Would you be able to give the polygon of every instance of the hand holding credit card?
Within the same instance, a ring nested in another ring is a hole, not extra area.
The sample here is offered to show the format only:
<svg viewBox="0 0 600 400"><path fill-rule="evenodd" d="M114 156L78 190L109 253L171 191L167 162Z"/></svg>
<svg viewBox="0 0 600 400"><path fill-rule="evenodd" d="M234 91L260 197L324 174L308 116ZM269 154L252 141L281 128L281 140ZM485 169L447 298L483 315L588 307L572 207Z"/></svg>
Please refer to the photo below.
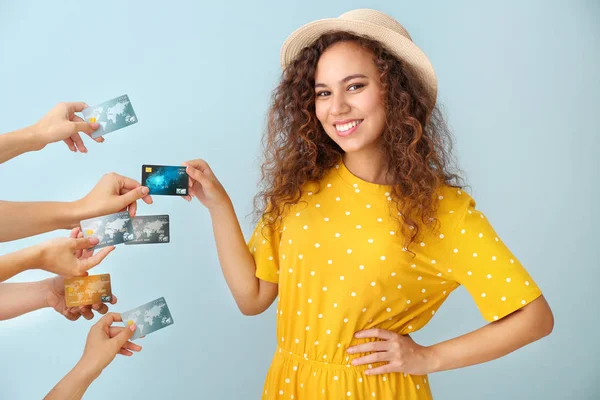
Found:
<svg viewBox="0 0 600 400"><path fill-rule="evenodd" d="M79 238L76 236L79 231L75 228L69 238L54 238L35 246L37 257L35 263L36 267L63 277L71 277L87 275L87 271L101 263L104 259L114 248L106 248L94 255L91 249L97 243L97 239L91 238Z"/></svg>
<svg viewBox="0 0 600 400"><path fill-rule="evenodd" d="M139 182L129 177L113 173L106 173L98 182L88 194L74 203L78 210L78 214L82 215L84 220L111 214L118 212L127 208L132 216L136 216L137 206L137 200L141 200L147 204L152 204L153 200L148 193L148 188L141 186Z"/></svg>
<svg viewBox="0 0 600 400"><path fill-rule="evenodd" d="M45 295L47 305L55 309L55 311L72 321L79 319L82 315L85 319L90 320L94 318L94 311L100 314L105 314L108 310L108 305L100 301L101 299L88 305L75 306L71 307L67 305L67 290L65 286L65 280L69 280L61 276L58 276L42 281L48 284L44 285L46 294ZM87 249L78 250L74 255L82 262L93 257L96 257L102 253L110 251L110 248L105 248L95 255L93 250ZM79 239L83 238L83 234L78 227L71 230L70 239ZM116 304L117 300L116 296L111 291L110 300L106 303ZM74 280L82 278L85 280L85 277L73 278Z"/></svg>
<svg viewBox="0 0 600 400"><path fill-rule="evenodd" d="M87 149L78 132L82 132L92 137L99 125L85 121L75 114L88 107L87 103L79 102L61 102L40 119L33 127L35 134L35 140L39 142L44 146L48 144L60 141L64 141L72 152L78 152L87 153ZM103 137L93 139L97 142L104 142Z"/></svg>
<svg viewBox="0 0 600 400"><path fill-rule="evenodd" d="M222 185L206 161L202 159L195 159L183 163L189 176L189 194L185 199L191 201L192 197L196 197L203 205L209 209L231 203L230 198Z"/></svg>

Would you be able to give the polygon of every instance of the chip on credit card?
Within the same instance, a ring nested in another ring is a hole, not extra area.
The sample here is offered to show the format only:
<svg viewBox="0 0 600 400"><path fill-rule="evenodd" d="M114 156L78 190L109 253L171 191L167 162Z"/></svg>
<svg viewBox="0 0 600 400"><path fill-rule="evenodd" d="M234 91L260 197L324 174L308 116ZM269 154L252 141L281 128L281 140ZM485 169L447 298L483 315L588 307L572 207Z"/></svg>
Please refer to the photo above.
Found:
<svg viewBox="0 0 600 400"><path fill-rule="evenodd" d="M92 133L92 138L97 138L106 134L126 127L137 123L138 119L127 95L123 95L97 105L86 108L81 111L85 120L91 123L98 123L99 127L96 131Z"/></svg>
<svg viewBox="0 0 600 400"><path fill-rule="evenodd" d="M186 196L188 193L188 177L185 166L142 165L142 185L148 187L150 195L165 195Z"/></svg>
<svg viewBox="0 0 600 400"><path fill-rule="evenodd" d="M131 338L136 339L166 327L173 324L174 322L164 297L162 297L135 308L126 312L121 313L122 322L127 326L135 324L136 326L136 330Z"/></svg>
<svg viewBox="0 0 600 400"><path fill-rule="evenodd" d="M67 278L64 281L65 295L65 302L67 307L76 307L86 305L98 304L104 302L112 302L112 294L110 276L109 274L101 274L99 275L92 275L83 277Z"/></svg>

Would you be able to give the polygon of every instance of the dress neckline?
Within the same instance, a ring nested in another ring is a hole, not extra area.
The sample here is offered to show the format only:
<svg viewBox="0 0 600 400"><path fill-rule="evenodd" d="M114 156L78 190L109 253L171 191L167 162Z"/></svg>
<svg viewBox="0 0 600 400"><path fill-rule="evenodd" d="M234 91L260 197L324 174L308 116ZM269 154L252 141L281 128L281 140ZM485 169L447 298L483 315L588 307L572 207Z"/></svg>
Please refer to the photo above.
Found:
<svg viewBox="0 0 600 400"><path fill-rule="evenodd" d="M350 172L341 158L334 167L341 179L356 190L358 190L357 193L363 190L375 193L383 193L388 196L392 189L392 185L384 185L371 182L362 179L353 174L351 171Z"/></svg>

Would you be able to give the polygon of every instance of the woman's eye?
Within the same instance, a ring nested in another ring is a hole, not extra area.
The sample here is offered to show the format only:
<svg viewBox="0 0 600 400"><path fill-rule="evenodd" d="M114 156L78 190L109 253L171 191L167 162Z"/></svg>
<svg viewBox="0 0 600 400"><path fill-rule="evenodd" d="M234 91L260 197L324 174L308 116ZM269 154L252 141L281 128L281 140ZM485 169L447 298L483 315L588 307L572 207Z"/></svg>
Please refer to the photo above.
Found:
<svg viewBox="0 0 600 400"><path fill-rule="evenodd" d="M365 85L357 83L358 84L353 84L348 87L348 90L353 91L357 90L365 86Z"/></svg>
<svg viewBox="0 0 600 400"><path fill-rule="evenodd" d="M317 97L322 97L327 96L331 93L328 91L322 91L317 93Z"/></svg>

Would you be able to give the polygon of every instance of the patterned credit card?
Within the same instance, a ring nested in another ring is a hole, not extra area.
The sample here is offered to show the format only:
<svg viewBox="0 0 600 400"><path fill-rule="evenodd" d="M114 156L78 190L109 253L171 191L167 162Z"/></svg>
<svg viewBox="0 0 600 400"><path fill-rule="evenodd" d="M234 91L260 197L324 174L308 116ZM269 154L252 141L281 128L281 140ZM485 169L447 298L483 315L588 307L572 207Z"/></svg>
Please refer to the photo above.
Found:
<svg viewBox="0 0 600 400"><path fill-rule="evenodd" d="M104 302L112 302L112 296L110 274L102 274L100 275L94 275L83 277L69 278L64 280L65 284L65 301L67 307L74 307L86 305L98 304Z"/></svg>
<svg viewBox="0 0 600 400"><path fill-rule="evenodd" d="M123 243L133 239L133 229L129 212L125 211L117 213L81 221L80 224L84 237L94 237L98 238L99 242L94 248L95 249Z"/></svg>
<svg viewBox="0 0 600 400"><path fill-rule="evenodd" d="M162 297L121 314L123 323L127 326L134 324L136 325L136 330L131 339L136 339L171 325L174 323L173 319L164 297Z"/></svg>
<svg viewBox="0 0 600 400"><path fill-rule="evenodd" d="M123 95L97 105L81 110L85 120L91 123L97 123L101 126L92 134L92 138L97 138L113 131L127 127L138 122L138 120L130 101L128 95Z"/></svg>
<svg viewBox="0 0 600 400"><path fill-rule="evenodd" d="M146 216L137 216L132 219L133 233L133 240L124 243L127 245L136 244L168 243L170 242L169 233L169 215L150 215Z"/></svg>
<svg viewBox="0 0 600 400"><path fill-rule="evenodd" d="M188 188L189 178L187 174L185 166L144 165L142 167L142 185L149 187L149 195L165 195L186 196L188 193Z"/></svg>

